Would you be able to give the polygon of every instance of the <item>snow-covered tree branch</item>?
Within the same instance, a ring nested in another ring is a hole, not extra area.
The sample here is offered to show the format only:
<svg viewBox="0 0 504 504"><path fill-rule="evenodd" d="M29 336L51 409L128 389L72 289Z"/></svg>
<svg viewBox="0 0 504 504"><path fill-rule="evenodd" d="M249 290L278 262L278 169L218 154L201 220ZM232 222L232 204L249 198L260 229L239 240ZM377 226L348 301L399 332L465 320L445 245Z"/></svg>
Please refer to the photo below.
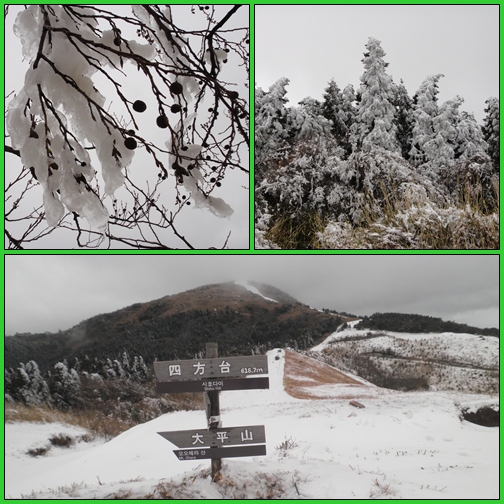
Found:
<svg viewBox="0 0 504 504"><path fill-rule="evenodd" d="M47 235L73 236L78 247L131 247L141 249L196 248L225 247L229 232L221 233L220 243L213 237L202 244L201 233L184 215L191 205L218 218L230 218L234 209L219 195L221 186L231 179L230 191L243 191L242 197L247 199L249 136L248 86L249 70L247 6L130 6L30 5L17 12L13 31L21 41L24 60L29 64L22 86L8 103L6 114L6 151L9 155L6 168L6 246L10 248L32 248ZM15 164L18 156L23 166Z"/></svg>

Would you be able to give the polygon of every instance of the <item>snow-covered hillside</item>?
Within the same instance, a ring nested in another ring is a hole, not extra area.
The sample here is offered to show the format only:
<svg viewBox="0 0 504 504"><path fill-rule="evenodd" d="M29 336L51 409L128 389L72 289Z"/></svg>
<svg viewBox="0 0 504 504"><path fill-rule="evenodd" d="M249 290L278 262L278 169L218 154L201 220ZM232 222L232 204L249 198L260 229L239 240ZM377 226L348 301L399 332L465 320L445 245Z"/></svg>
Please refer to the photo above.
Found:
<svg viewBox="0 0 504 504"><path fill-rule="evenodd" d="M456 333L405 333L353 328L359 321L355 321L341 328L312 349L314 355L331 364L336 363L345 370L353 372L383 385L394 379L393 388L401 388L399 380L422 380L424 387L433 390L455 390L473 393L497 393L499 389L499 338L472 334Z"/></svg>
<svg viewBox="0 0 504 504"><path fill-rule="evenodd" d="M82 439L83 429L57 424L10 423L6 425L5 470L5 496L10 499L28 495L34 498L168 498L291 498L350 499L355 498L482 499L499 497L499 429L480 426L461 420L459 403L491 399L487 396L444 392L420 392L402 393L378 388L352 378L325 368L304 377L302 366L292 367L291 351L275 350L269 352L270 390L221 392L221 414L224 427L265 424L267 456L223 460L222 481L211 483L209 473L210 461L179 461L171 451L177 448L159 436L156 432L204 428L207 420L203 411L174 412L137 426L109 441L85 443ZM48 446L49 437L60 433L75 436L79 442L69 448L51 448L46 455L30 456L26 451ZM287 381L297 377L300 383L312 383L313 396L302 400L287 394L284 388L284 372ZM314 399L318 385L330 392L330 399ZM355 408L348 402L354 395L366 408ZM307 359L306 369L313 367Z"/></svg>

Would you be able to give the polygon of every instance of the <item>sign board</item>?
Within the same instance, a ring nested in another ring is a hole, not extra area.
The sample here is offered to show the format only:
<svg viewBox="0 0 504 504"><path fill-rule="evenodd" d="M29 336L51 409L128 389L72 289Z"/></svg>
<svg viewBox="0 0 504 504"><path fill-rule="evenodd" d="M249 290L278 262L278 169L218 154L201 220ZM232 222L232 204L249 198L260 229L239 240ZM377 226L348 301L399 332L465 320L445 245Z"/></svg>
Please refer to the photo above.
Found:
<svg viewBox="0 0 504 504"><path fill-rule="evenodd" d="M266 445L262 444L263 445L238 446L215 448L205 448L193 449L175 450L173 451L179 460L215 459L229 458L234 457L257 456L266 455Z"/></svg>
<svg viewBox="0 0 504 504"><path fill-rule="evenodd" d="M185 448L189 447L198 449L204 447L216 447L228 445L241 445L265 443L265 427L262 425L248 426L211 429L189 430L165 432L159 432L157 433L179 448Z"/></svg>
<svg viewBox="0 0 504 504"><path fill-rule="evenodd" d="M259 355L255 356L243 356L223 358L198 359L190 360L168 361L154 362L154 369L157 380L162 382L182 380L196 380L208 378L223 377L243 377L251 375L259 375L268 373L268 359L266 355Z"/></svg>
<svg viewBox="0 0 504 504"><path fill-rule="evenodd" d="M252 378L222 378L206 380L174 381L160 381L156 382L156 392L161 393L205 392L218 391L240 390L265 389L269 388L269 377L254 377Z"/></svg>

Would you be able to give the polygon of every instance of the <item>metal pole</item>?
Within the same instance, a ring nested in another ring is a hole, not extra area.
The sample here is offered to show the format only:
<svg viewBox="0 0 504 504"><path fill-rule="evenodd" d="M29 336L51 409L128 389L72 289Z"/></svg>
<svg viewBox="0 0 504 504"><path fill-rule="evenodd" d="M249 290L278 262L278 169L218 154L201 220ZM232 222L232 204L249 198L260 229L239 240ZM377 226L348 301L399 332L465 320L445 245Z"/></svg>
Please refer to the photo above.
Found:
<svg viewBox="0 0 504 504"><path fill-rule="evenodd" d="M208 426L209 429L214 429L220 427L220 410L219 391L204 392L204 400L206 407L206 411ZM221 458L211 458L211 469L212 481L217 481L220 477L220 472L222 465ZM217 343L206 343L206 358L218 358L218 347Z"/></svg>

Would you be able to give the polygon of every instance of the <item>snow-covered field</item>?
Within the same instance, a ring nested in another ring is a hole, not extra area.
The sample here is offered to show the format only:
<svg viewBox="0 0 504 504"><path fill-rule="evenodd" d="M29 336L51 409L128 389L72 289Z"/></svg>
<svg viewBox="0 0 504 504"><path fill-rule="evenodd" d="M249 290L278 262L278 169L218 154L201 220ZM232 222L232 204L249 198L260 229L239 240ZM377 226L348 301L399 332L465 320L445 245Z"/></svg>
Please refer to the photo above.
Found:
<svg viewBox="0 0 504 504"><path fill-rule="evenodd" d="M52 434L66 433L79 437L84 430L59 424L14 423L6 425L5 462L5 497L60 498L134 498L171 496L175 498L256 498L261 497L330 499L375 498L452 499L483 499L499 497L499 429L483 427L459 419L459 404L490 399L486 396L443 392L419 392L403 393L379 389L368 395L364 394L365 383L358 387L361 395L355 395L366 408L356 408L349 404L349 385L323 384L324 390L331 389L331 399L296 399L287 394L283 387L285 352L273 349L269 354L270 390L221 392L221 414L224 427L265 424L267 456L223 460L222 481L212 484L209 475L210 460L179 461L171 451L177 448L156 433L162 431L204 428L207 420L203 411L174 412L137 426L107 442L77 443L69 448L51 448L46 455L34 457L25 453L30 449L46 446Z"/></svg>

